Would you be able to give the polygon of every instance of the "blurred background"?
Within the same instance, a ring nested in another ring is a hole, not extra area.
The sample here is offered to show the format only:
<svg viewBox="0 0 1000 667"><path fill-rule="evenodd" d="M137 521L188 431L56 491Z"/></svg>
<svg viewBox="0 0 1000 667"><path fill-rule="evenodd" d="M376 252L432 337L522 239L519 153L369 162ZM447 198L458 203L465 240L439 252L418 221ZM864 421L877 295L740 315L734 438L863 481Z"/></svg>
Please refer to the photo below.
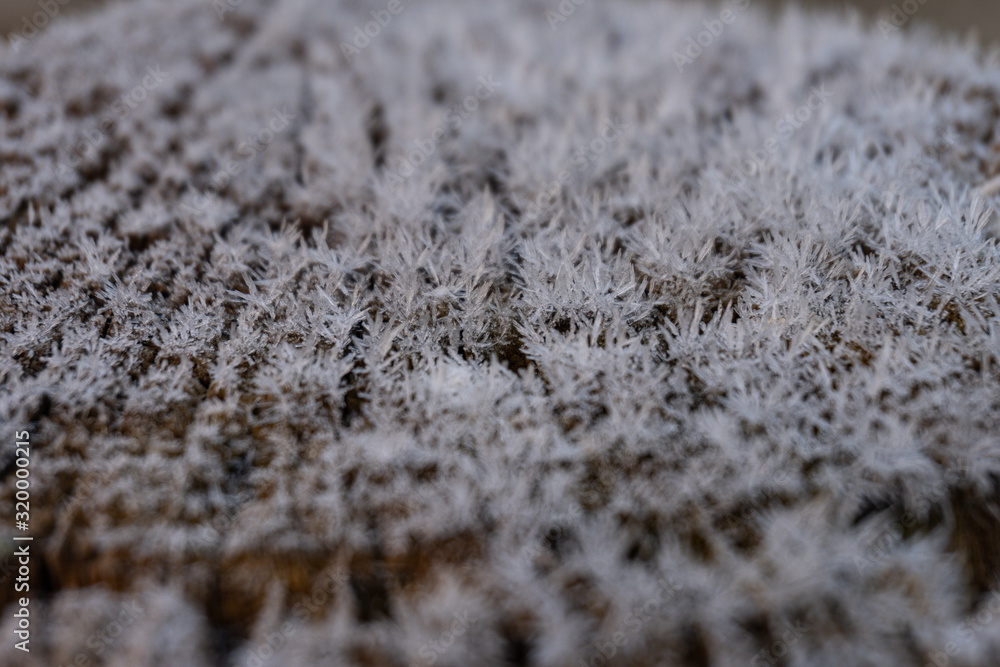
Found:
<svg viewBox="0 0 1000 667"><path fill-rule="evenodd" d="M893 11L893 5L900 7L908 3L915 3L919 8L903 29L912 29L915 25L927 24L934 25L945 31L964 36L972 32L984 44L991 45L1000 42L1000 0L798 0L797 4L809 7L821 7L831 9L856 8L865 16L875 21L888 15ZM11 31L24 29L23 19L41 10L37 0L0 0L0 31L6 37ZM91 10L106 0L48 0L46 4L58 4L60 15ZM751 0L751 4L762 4L775 9L788 4L793 0ZM558 0L550 0L553 6L558 6ZM206 5L211 5L212 0L205 0ZM720 4L715 0L705 4Z"/></svg>

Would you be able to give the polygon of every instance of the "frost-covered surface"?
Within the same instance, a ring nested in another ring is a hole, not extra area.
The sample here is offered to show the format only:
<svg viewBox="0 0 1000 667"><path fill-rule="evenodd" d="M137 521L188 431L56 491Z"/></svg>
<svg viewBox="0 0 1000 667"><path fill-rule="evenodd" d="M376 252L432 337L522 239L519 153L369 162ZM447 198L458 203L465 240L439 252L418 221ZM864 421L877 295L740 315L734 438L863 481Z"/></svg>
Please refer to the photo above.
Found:
<svg viewBox="0 0 1000 667"><path fill-rule="evenodd" d="M33 431L34 650L27 656L11 648L12 617L4 611L0 662L6 665L66 665L82 654L94 664L141 665L272 665L600 665L605 651L622 665L1000 665L998 582L1000 545L1000 255L990 180L1000 171L1000 65L972 49L924 35L885 38L875 27L790 13L774 22L750 7L680 72L674 57L720 10L661 3L586 3L553 30L546 12L558 4L411 2L348 62L339 46L387 3L246 0L220 21L210 0L119 5L0 53L0 416L6 428ZM115 641L93 640L135 599L144 611ZM14 487L12 447L4 446L1 514L10 526ZM108 116L117 119L84 155L71 153ZM477 90L483 99L467 119L447 113ZM258 148L240 142L272 124L275 131ZM236 175L221 190L208 184L229 163ZM741 177L740 166L753 153L763 166ZM807 121L778 122L812 102ZM15 599L8 578L0 603Z"/></svg>

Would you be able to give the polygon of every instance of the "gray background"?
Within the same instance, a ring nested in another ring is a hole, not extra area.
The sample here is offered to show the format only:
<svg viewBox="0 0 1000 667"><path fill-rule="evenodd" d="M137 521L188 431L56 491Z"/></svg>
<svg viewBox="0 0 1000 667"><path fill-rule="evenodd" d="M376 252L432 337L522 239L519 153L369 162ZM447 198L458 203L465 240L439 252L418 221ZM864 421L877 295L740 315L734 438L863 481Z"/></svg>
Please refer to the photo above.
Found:
<svg viewBox="0 0 1000 667"><path fill-rule="evenodd" d="M913 19L907 23L906 29L919 24L934 24L949 32L965 35L972 29L984 44L1000 42L1000 0L925 0ZM861 10L866 17L875 20L891 11L892 4L901 4L904 0L799 0L799 4L811 7L823 7L837 9L853 7ZM6 36L10 31L21 25L22 18L38 11L37 0L0 0L0 31ZM70 13L84 11L101 4L104 0L69 0L67 4L61 7L61 12ZM751 0L754 4L761 3L771 7L778 7L788 4L790 0ZM550 0L553 6L558 5L558 0ZM204 0L207 5L211 5L212 0Z"/></svg>

